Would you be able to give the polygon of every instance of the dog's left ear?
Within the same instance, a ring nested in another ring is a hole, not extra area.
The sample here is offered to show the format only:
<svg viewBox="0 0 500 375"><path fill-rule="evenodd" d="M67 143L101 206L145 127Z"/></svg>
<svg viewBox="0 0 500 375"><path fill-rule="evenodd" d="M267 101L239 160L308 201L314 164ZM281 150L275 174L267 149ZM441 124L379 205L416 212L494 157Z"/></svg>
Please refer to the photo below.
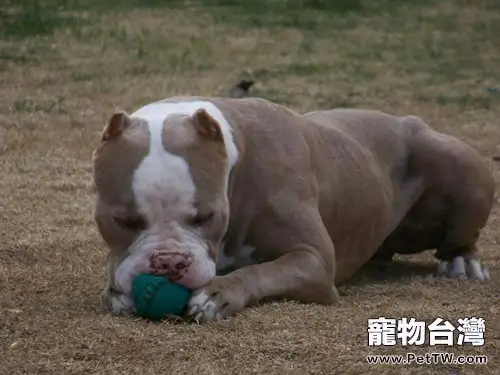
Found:
<svg viewBox="0 0 500 375"><path fill-rule="evenodd" d="M217 141L223 142L223 138L222 131L219 124L206 110L201 108L196 111L191 117L190 119L194 126L196 130L201 136Z"/></svg>

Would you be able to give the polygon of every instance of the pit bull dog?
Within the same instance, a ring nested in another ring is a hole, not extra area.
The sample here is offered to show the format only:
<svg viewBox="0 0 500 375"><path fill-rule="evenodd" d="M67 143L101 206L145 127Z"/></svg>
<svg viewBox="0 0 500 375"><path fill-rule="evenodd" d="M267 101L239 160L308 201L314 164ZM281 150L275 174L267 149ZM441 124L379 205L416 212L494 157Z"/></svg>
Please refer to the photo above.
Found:
<svg viewBox="0 0 500 375"><path fill-rule="evenodd" d="M132 314L131 284L134 276L143 272L163 275L193 290L186 312L186 319L208 322L228 317L263 299L286 298L305 303L334 304L339 300L337 288L373 257L437 249L438 271L452 277L486 280L489 276L477 259L476 241L489 216L494 197L494 179L476 152L458 139L438 132L415 116L398 117L376 111L340 109L299 114L283 106L258 98L239 99L195 97L174 97L146 105L130 115L125 112L115 112L103 130L101 142L93 153L93 176L96 193L95 219L100 233L109 248L106 285L101 297L101 306L114 314ZM223 275L215 274L224 269L233 270Z"/></svg>

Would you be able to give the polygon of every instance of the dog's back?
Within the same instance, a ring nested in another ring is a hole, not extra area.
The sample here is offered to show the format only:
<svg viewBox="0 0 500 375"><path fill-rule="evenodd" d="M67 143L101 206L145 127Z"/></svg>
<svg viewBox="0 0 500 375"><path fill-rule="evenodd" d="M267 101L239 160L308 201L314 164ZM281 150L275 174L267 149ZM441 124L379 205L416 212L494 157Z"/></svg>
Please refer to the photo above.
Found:
<svg viewBox="0 0 500 375"><path fill-rule="evenodd" d="M493 176L478 153L465 143L455 137L438 132L416 116L397 117L377 111L350 109L338 109L306 113L304 116L324 128L343 132L372 153L385 166L396 192L409 180L420 177L424 184L418 198L397 227L388 237L378 252L389 258L395 253L414 253L430 249L437 249L437 257L447 263L459 257L475 261L476 253L475 245L481 230L487 222L494 200L495 186ZM476 277L481 278L479 270Z"/></svg>

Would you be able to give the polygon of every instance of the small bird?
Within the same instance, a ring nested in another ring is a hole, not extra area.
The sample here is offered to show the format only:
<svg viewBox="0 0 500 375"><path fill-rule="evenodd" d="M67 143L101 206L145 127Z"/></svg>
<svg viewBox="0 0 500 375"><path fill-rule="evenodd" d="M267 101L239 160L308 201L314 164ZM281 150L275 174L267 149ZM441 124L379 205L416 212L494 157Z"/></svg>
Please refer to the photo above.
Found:
<svg viewBox="0 0 500 375"><path fill-rule="evenodd" d="M231 88L229 93L231 98L242 98L248 95L249 88L255 83L251 80L247 80L243 79L237 84Z"/></svg>

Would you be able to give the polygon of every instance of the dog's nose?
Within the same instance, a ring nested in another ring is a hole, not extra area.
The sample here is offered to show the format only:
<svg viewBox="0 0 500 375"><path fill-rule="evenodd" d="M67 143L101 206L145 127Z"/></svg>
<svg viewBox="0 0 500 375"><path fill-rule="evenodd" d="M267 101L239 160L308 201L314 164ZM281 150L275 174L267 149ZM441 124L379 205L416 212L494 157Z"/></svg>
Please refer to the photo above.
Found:
<svg viewBox="0 0 500 375"><path fill-rule="evenodd" d="M181 279L187 272L192 263L192 254L190 253L175 252L169 251L160 251L160 252L153 254L151 258L151 267L154 274L164 276L173 281Z"/></svg>

